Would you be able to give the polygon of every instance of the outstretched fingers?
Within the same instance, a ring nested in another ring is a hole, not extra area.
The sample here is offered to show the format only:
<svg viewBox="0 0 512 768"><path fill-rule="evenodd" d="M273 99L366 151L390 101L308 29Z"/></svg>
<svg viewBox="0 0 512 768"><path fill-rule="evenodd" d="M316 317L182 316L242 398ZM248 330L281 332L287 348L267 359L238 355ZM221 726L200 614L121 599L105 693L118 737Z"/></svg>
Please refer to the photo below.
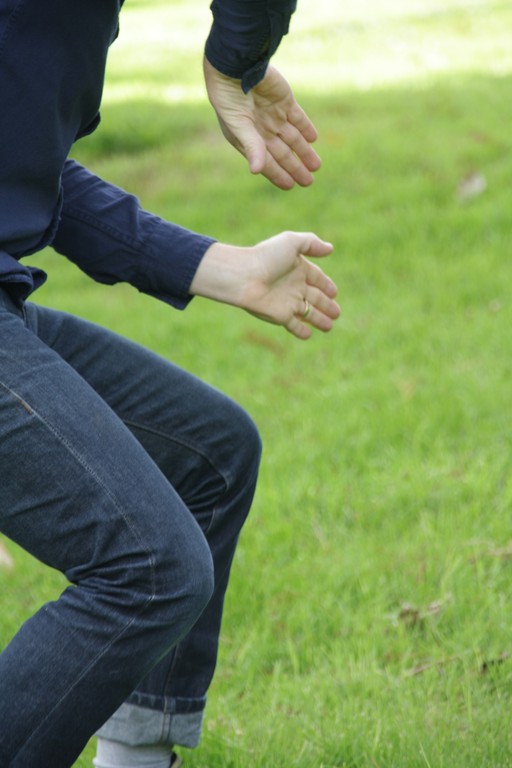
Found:
<svg viewBox="0 0 512 768"><path fill-rule="evenodd" d="M327 332L331 330L335 321L339 316L341 311L339 305L331 298L321 290L308 286L305 293L299 312L294 317L303 324L306 324L323 332Z"/></svg>
<svg viewBox="0 0 512 768"><path fill-rule="evenodd" d="M275 158L270 150L267 147L265 158L263 164L257 165L249 161L251 172L255 174L261 174L276 187L286 191L292 189L296 182L296 178L287 169L292 170L290 162L284 164Z"/></svg>
<svg viewBox="0 0 512 768"><path fill-rule="evenodd" d="M299 162L305 166L309 171L313 172L319 169L321 165L321 159L303 133L295 126L288 122L279 132L279 137L284 143L294 154Z"/></svg>
<svg viewBox="0 0 512 768"><path fill-rule="evenodd" d="M308 311L306 315L303 311L300 318L303 322L307 323L321 331L326 332L331 330L334 322L340 315L340 308L335 301L322 292L315 289L308 288L306 291L305 300Z"/></svg>
<svg viewBox="0 0 512 768"><path fill-rule="evenodd" d="M334 299L337 294L337 287L333 280L325 274L321 268L307 259L302 257L305 267L305 279L307 286L324 294L330 299Z"/></svg>
<svg viewBox="0 0 512 768"><path fill-rule="evenodd" d="M314 125L305 112L296 101L295 101L288 110L287 116L289 121L302 135L308 143L313 143L318 137L317 131Z"/></svg>
<svg viewBox="0 0 512 768"><path fill-rule="evenodd" d="M298 317L294 315L284 327L287 331L297 338L301 340L305 340L309 339L312 334L311 328L306 325L305 322Z"/></svg>
<svg viewBox="0 0 512 768"><path fill-rule="evenodd" d="M282 188L289 189L296 183L300 186L306 187L312 184L314 179L313 174L321 165L320 158L299 131L288 124L280 133L268 138L266 142L267 154L265 167L263 173L268 179Z"/></svg>
<svg viewBox="0 0 512 768"><path fill-rule="evenodd" d="M339 317L341 310L335 299L337 294L337 286L319 267L303 257L302 258L305 271L305 287L301 305L294 318L304 326L306 324L323 332L331 331L334 321ZM298 327L294 322L293 327L298 331ZM308 338L301 334L300 338ZM310 250L316 250L312 246ZM318 248L318 243L314 243Z"/></svg>

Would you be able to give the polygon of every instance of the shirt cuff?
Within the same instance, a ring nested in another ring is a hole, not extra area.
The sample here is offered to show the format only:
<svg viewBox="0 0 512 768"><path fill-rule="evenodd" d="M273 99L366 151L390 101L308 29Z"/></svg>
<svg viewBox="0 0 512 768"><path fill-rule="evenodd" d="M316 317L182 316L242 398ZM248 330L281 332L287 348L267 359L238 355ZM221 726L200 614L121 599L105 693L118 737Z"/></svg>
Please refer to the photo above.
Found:
<svg viewBox="0 0 512 768"><path fill-rule="evenodd" d="M208 248L215 242L214 238L192 232L175 224L168 222L150 214L153 222L152 232L144 244L144 257L142 269L134 284L140 291L172 305L178 309L184 309L191 300L190 286L200 263ZM168 246L172 242L172 251Z"/></svg>
<svg viewBox="0 0 512 768"><path fill-rule="evenodd" d="M213 67L226 76L241 80L242 90L246 93L263 79L271 57L276 52L284 35L288 33L290 18L296 7L296 0L254 0L250 3L241 2L236 5L232 3L221 4L218 0L214 0L211 6L214 18L213 24L205 46L205 56Z"/></svg>

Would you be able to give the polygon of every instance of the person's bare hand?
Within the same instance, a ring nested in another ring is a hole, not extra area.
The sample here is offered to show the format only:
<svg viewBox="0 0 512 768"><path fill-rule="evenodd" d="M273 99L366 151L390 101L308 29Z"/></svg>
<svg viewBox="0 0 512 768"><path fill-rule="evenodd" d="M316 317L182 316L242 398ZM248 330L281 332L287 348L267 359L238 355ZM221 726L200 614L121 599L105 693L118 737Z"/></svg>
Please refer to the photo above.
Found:
<svg viewBox="0 0 512 768"><path fill-rule="evenodd" d="M191 286L191 294L199 295L242 308L262 320L279 325L298 338L304 340L310 338L313 327L324 332L330 331L341 310L335 300L337 293L336 285L310 258L324 257L332 253L332 246L311 233L284 232L249 248L243 248L217 243L210 246L199 266Z"/></svg>
<svg viewBox="0 0 512 768"><path fill-rule="evenodd" d="M335 300L337 289L335 284L320 268L305 256L316 258L326 256L332 252L332 246L311 233L284 232L261 243L253 248L257 266L252 280L248 282L243 298L243 305L245 309L261 319L282 326L299 339L305 340L310 337L312 328L325 332L330 331L341 310Z"/></svg>
<svg viewBox="0 0 512 768"><path fill-rule="evenodd" d="M321 165L320 158L311 146L318 136L311 121L296 101L287 80L273 67L269 66L264 78L245 95L239 81L221 74L204 58L205 83L210 101L216 113L222 131L227 140L247 159L251 173L261 174L277 187L286 190L297 184L308 187L313 181L313 174Z"/></svg>

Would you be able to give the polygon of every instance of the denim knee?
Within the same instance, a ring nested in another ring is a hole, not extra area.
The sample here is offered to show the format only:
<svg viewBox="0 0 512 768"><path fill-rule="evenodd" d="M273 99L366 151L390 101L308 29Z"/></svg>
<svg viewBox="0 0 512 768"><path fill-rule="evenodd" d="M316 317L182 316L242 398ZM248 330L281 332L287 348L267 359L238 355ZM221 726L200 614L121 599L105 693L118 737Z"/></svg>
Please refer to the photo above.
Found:
<svg viewBox="0 0 512 768"><path fill-rule="evenodd" d="M239 409L236 419L233 420L232 425L231 443L237 469L237 473L247 480L253 477L258 473L262 451L262 441L257 426L249 415L244 410Z"/></svg>
<svg viewBox="0 0 512 768"><path fill-rule="evenodd" d="M116 553L109 558L89 562L85 568L75 569L72 579L79 589L76 594L90 604L92 610L103 617L114 633L124 626L123 632L132 637L142 639L143 655L151 656L169 648L191 628L210 600L214 588L213 565L210 549L199 527L180 503L173 509L163 505L139 524L137 533L133 526L120 526L110 531L107 524L101 527L102 535L110 540L115 536Z"/></svg>
<svg viewBox="0 0 512 768"><path fill-rule="evenodd" d="M178 555L175 546L169 546L169 553L163 541L161 550L154 555L154 597L150 610L163 625L168 624L172 636L177 632L181 635L193 626L210 600L214 590L214 568L211 552L198 526L196 532L187 540L181 544Z"/></svg>

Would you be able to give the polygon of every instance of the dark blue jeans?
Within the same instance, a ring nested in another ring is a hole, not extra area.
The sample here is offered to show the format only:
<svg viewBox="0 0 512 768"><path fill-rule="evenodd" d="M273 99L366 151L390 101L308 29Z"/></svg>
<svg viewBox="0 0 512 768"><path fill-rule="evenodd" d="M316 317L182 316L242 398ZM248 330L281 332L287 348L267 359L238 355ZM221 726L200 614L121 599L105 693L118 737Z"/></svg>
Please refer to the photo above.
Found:
<svg viewBox="0 0 512 768"><path fill-rule="evenodd" d="M72 764L88 740L100 728L103 736L131 743L170 742L193 746L198 742L206 693L215 667L223 600L236 543L253 497L260 455L260 438L250 418L228 398L154 354L110 332L72 316L27 304L20 310L0 288L0 530L40 560L65 574L71 584L57 600L44 606L24 624L0 656L0 768L66 767Z"/></svg>

